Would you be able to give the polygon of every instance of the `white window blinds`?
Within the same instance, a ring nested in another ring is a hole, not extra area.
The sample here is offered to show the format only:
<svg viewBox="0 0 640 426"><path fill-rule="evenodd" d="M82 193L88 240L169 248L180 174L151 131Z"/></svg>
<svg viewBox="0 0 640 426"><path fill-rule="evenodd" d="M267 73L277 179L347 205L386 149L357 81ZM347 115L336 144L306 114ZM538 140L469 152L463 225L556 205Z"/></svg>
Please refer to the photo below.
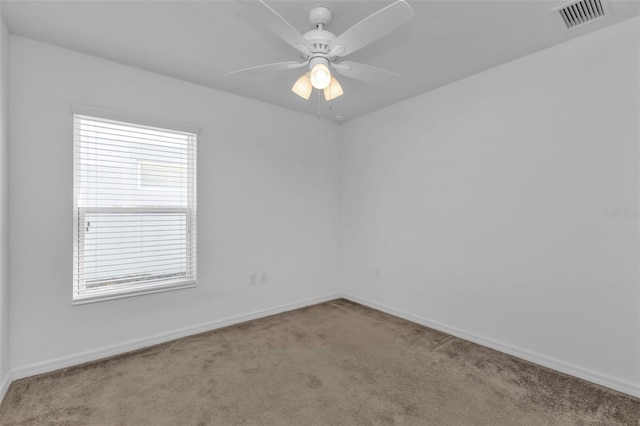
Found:
<svg viewBox="0 0 640 426"><path fill-rule="evenodd" d="M112 298L141 293L193 286L196 280L196 150L197 134L177 131L78 114L74 114L74 228L73 301L80 302Z"/></svg>

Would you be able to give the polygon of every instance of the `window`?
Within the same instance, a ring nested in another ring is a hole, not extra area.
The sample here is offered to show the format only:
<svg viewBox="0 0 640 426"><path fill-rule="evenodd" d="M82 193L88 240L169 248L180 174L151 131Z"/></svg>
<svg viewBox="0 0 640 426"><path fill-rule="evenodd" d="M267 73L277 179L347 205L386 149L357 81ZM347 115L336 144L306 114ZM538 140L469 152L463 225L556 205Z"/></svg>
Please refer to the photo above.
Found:
<svg viewBox="0 0 640 426"><path fill-rule="evenodd" d="M74 234L73 301L79 303L194 286L196 282L196 150L197 134L143 125L74 113Z"/></svg>

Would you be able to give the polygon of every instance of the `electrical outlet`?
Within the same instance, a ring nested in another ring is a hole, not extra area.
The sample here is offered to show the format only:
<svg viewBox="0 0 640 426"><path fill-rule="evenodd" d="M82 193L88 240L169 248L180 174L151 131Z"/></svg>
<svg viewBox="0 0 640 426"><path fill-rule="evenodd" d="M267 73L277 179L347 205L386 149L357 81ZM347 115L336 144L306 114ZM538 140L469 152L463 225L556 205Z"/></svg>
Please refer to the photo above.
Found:
<svg viewBox="0 0 640 426"><path fill-rule="evenodd" d="M260 273L260 283L262 284L266 284L268 281L268 277L267 272L264 272Z"/></svg>
<svg viewBox="0 0 640 426"><path fill-rule="evenodd" d="M380 270L377 266L374 270L374 275L376 279L380 279L381 276L380 271Z"/></svg>
<svg viewBox="0 0 640 426"><path fill-rule="evenodd" d="M249 285L256 285L257 283L257 274L255 273L250 273L249 276Z"/></svg>

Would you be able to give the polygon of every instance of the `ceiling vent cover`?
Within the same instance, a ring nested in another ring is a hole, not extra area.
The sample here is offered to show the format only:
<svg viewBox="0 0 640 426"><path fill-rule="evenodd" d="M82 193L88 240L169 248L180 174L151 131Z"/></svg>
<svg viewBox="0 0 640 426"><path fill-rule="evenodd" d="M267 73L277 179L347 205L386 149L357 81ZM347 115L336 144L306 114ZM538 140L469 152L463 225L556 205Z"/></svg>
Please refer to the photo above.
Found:
<svg viewBox="0 0 640 426"><path fill-rule="evenodd" d="M557 9L564 21L568 29L576 27L598 19L604 16L604 10L601 0L581 0L576 2L572 2Z"/></svg>

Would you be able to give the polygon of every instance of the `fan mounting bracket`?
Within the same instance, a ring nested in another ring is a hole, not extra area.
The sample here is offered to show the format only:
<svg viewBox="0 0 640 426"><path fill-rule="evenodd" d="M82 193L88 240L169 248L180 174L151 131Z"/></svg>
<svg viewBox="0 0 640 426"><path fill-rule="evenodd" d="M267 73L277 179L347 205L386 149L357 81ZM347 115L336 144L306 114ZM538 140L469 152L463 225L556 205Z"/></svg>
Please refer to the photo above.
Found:
<svg viewBox="0 0 640 426"><path fill-rule="evenodd" d="M325 26L330 24L332 20L332 14L331 10L325 7L316 7L311 9L309 13L309 21L313 28L321 29Z"/></svg>

